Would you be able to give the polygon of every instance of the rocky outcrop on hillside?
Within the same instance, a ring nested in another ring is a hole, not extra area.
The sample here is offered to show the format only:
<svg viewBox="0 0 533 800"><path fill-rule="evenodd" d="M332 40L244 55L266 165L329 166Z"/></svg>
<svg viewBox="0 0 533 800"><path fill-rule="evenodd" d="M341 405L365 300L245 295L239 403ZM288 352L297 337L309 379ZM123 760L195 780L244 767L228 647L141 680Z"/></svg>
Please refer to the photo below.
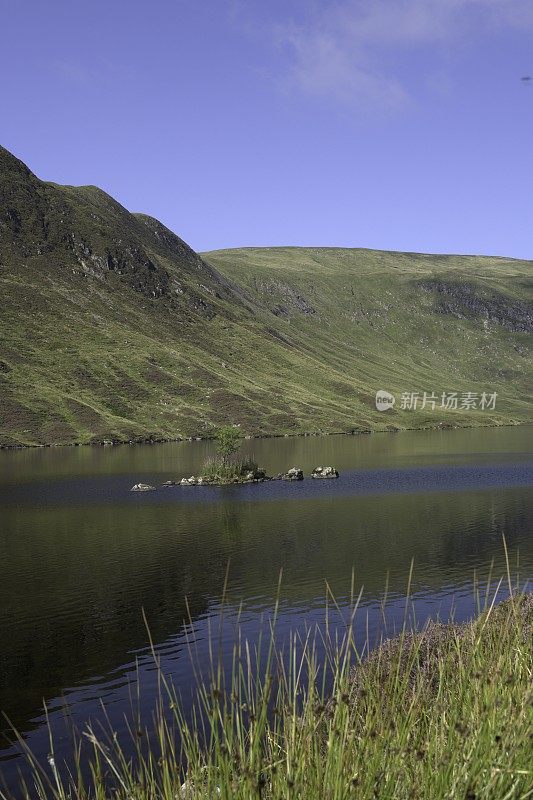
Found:
<svg viewBox="0 0 533 800"><path fill-rule="evenodd" d="M232 284L209 265L182 240L159 222L148 216L133 214L99 188L92 186L62 186L41 181L21 161L0 146L0 262L12 264L29 260L46 265L71 269L74 275L105 281L114 278L148 298L155 299L166 297L205 315L213 317L214 311L209 298L242 300L242 291L236 291Z"/></svg>
<svg viewBox="0 0 533 800"><path fill-rule="evenodd" d="M437 313L448 314L461 319L467 318L477 318L500 325L514 332L533 332L533 306L523 301L492 292L489 297L481 294L479 288L466 283L432 280L425 280L418 283L419 288L435 295L436 305L435 309Z"/></svg>
<svg viewBox="0 0 533 800"><path fill-rule="evenodd" d="M316 311L307 298L303 295L299 289L283 281L276 280L266 282L260 281L256 281L255 288L258 292L271 298L277 299L281 301L270 307L271 312L276 316L289 317L295 313L307 315L314 315Z"/></svg>

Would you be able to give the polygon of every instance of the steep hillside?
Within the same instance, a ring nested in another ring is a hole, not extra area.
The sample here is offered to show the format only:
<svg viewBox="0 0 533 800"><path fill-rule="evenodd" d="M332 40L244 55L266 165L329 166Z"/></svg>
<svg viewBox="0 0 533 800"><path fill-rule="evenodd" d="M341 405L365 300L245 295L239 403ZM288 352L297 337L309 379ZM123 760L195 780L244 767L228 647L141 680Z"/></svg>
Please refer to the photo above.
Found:
<svg viewBox="0 0 533 800"><path fill-rule="evenodd" d="M530 386L531 287L532 263L501 259L427 256L359 250L282 248L246 249L199 255L153 218L129 212L96 187L67 187L41 182L21 162L0 147L0 444L62 443L210 435L213 426L228 421L240 424L245 434L365 430L457 424L505 424L533 420ZM498 392L495 410L400 410L400 392L449 391ZM374 397L377 389L386 389L398 395L395 408L382 414L375 409Z"/></svg>
<svg viewBox="0 0 533 800"><path fill-rule="evenodd" d="M231 279L239 280L252 299L270 312L280 334L291 339L300 352L315 360L314 384L316 397L327 399L331 419L342 429L341 421L354 414L359 425L371 428L379 424L399 427L444 424L481 424L523 421L533 417L531 356L533 263L508 259L465 256L443 256L332 248L250 248L209 253L203 257ZM476 408L460 413L461 395L465 392L477 393L477 407L483 393L497 393L495 412ZM375 390L384 388L396 396L396 406L385 414L374 411ZM459 392L459 411L450 414L440 408L443 393ZM401 396L403 392L420 394L416 410L401 411ZM421 409L423 392L434 392L438 399L434 412Z"/></svg>

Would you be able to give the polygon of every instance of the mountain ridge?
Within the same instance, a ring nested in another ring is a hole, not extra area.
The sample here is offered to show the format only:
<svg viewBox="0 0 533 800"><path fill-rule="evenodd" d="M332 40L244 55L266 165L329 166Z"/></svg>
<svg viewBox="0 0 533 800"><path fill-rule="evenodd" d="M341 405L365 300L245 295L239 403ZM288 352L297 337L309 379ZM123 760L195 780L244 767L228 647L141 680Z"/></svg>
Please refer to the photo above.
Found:
<svg viewBox="0 0 533 800"><path fill-rule="evenodd" d="M224 421L236 424L248 435L361 431L477 424L514 424L533 420L529 398L532 262L502 257L412 254L356 248L250 247L198 253L156 219L140 212L132 213L97 187L72 187L41 181L18 159L0 147L0 283L3 298L0 331L0 445L42 444L207 436ZM468 391L470 384L479 391L498 390L502 400L492 414L478 410L435 413L403 410L397 405L384 415L375 409L374 392L387 387L399 397L406 390Z"/></svg>

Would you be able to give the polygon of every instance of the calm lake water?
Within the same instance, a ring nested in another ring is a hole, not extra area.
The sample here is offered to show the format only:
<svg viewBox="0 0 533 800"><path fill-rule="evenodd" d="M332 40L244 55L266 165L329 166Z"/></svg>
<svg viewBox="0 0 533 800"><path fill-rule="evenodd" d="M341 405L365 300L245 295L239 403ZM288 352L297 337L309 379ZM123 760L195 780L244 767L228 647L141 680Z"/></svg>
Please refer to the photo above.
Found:
<svg viewBox="0 0 533 800"><path fill-rule="evenodd" d="M101 698L111 723L123 732L134 683L142 682L142 713L150 717L157 679L143 616L143 608L164 669L187 704L195 682L186 640L194 638L199 664L207 664L209 629L219 630L224 651L230 656L239 612L244 633L253 641L273 607L282 568L278 637L323 621L326 579L342 609L348 606L353 573L355 591L363 590L355 636L376 638L380 624L380 606L387 581L389 630L402 623L410 564L414 558L413 607L418 624L430 617L465 619L474 613L473 576L485 581L493 561L495 579L506 573L501 534L505 534L514 576L518 571L523 584L533 577L533 427L246 441L244 449L272 474L296 465L308 472L318 464L337 466L342 476L336 481L310 481L223 488L179 487L132 495L130 485L140 481L156 484L198 473L213 445L203 442L109 448L66 448L0 452L0 707L40 758L50 752L42 701L46 702L60 757L69 747L65 713L78 727L102 715ZM0 774L11 786L23 764L19 746L10 744L7 724L0 722ZM219 626L221 593L228 568L227 598L223 624Z"/></svg>

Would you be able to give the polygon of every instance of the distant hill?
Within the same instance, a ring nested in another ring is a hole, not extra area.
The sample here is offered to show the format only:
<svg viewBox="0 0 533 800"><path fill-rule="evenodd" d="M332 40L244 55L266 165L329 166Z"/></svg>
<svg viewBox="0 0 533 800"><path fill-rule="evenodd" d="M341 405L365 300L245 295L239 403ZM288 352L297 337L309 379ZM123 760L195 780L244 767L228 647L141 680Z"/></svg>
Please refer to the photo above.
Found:
<svg viewBox="0 0 533 800"><path fill-rule="evenodd" d="M0 443L6 445L170 438L209 435L213 427L227 421L238 424L247 435L361 431L444 425L514 424L533 420L531 355L533 262L470 256L440 256L333 248L250 248L199 254L154 218L131 213L97 187L71 187L42 182L9 152L0 147ZM442 392L480 393L497 392L496 409L439 410ZM436 392L438 409L401 410L401 392ZM381 388L396 394L396 406L383 414L375 409L375 392Z"/></svg>

